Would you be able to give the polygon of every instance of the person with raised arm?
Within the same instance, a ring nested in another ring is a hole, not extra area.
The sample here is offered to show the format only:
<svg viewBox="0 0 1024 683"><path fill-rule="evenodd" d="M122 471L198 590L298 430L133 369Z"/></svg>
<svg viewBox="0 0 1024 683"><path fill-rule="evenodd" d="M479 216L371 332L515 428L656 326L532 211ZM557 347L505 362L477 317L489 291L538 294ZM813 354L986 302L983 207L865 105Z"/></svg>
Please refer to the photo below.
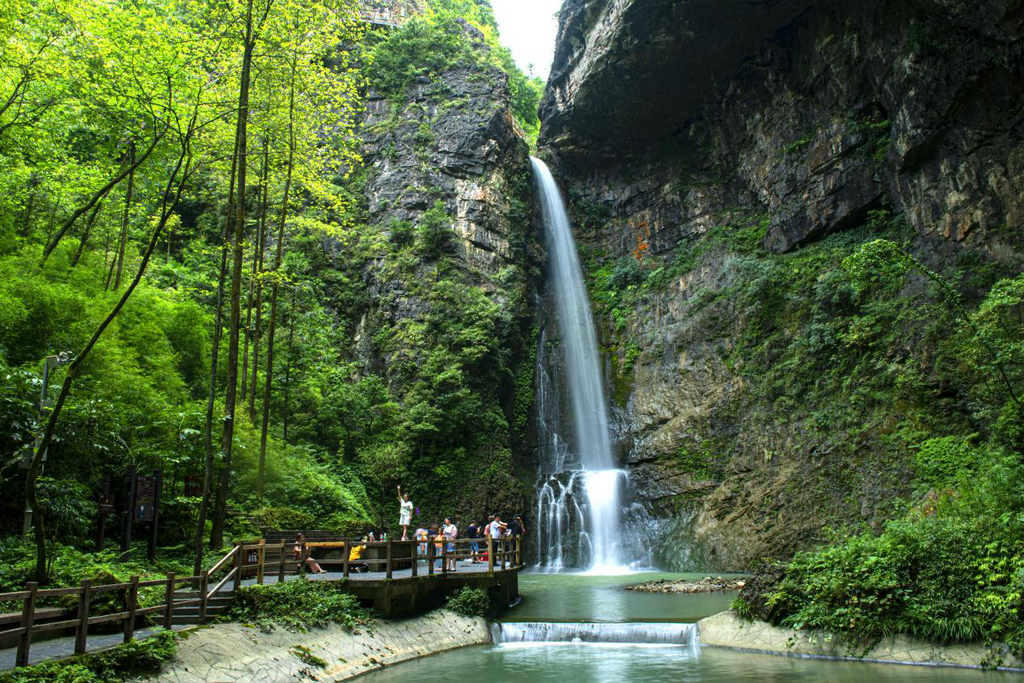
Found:
<svg viewBox="0 0 1024 683"><path fill-rule="evenodd" d="M400 521L399 523L402 528L402 541L408 541L408 528L411 523L413 508L413 504L411 501L408 493L403 494L400 484L397 488L400 507Z"/></svg>

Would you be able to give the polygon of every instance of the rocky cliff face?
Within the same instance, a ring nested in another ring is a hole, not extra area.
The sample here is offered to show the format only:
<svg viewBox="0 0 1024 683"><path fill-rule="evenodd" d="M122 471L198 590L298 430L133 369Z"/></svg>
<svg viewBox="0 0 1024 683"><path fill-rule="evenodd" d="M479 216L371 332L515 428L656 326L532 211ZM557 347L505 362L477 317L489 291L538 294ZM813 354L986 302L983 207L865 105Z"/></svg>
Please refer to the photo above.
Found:
<svg viewBox="0 0 1024 683"><path fill-rule="evenodd" d="M532 376L532 354L529 343L536 240L529 216L532 197L527 146L510 113L507 77L495 68L464 65L413 83L400 97L383 98L371 90L364 133L366 232L358 238L371 256L353 276L361 279L366 296L351 343L361 376L384 380L387 401L370 406L363 419L392 425L393 435L376 448L385 450L399 439L414 445L410 451L383 457L379 465L399 471L422 513L417 523L439 522L446 515L468 520L490 509L521 509L526 492L514 477L513 460L526 432L522 393L528 406L530 385L520 386L520 375ZM391 502L390 491L380 501Z"/></svg>
<svg viewBox="0 0 1024 683"><path fill-rule="evenodd" d="M893 512L892 500L914 491L912 423L968 430L968 391L939 363L937 347L956 330L923 282L910 278L891 300L865 305L851 289L842 264L865 242L881 237L898 242L925 264L949 276L969 299L983 294L998 276L1021 272L1024 237L1024 9L1016 0L902 0L884 3L710 0L568 0L563 7L555 62L542 110L541 147L554 164L574 208L577 234L603 330L609 380L617 407L620 449L639 502L662 523L654 534L671 541L663 562L671 566L741 568L760 556L784 556L821 538L826 526L878 525Z"/></svg>

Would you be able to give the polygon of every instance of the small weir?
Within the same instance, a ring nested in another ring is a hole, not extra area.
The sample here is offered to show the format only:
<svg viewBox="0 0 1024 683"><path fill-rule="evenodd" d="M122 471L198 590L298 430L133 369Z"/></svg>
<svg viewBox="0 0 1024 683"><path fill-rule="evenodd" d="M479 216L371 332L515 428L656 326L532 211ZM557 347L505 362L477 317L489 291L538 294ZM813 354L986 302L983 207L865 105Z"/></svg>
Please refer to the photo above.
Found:
<svg viewBox="0 0 1024 683"><path fill-rule="evenodd" d="M572 623L546 622L509 622L492 625L492 635L495 644L526 643L598 643L672 645L688 647L697 647L697 625L692 623Z"/></svg>

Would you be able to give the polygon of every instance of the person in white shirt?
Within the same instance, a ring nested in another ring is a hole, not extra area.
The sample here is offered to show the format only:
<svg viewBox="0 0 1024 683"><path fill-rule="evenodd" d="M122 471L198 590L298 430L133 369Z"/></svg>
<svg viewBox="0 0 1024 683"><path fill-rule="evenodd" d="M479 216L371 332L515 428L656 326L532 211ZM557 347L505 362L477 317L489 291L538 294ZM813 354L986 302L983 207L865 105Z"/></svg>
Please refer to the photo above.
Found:
<svg viewBox="0 0 1024 683"><path fill-rule="evenodd" d="M454 541L458 538L458 530L451 520L452 519L446 517L442 528L442 532L446 540L446 548L448 555L448 570L452 571L456 571L456 545Z"/></svg>
<svg viewBox="0 0 1024 683"><path fill-rule="evenodd" d="M410 499L409 494L402 494L401 486L399 484L398 489L398 494L400 506L400 525L403 531L401 541L408 541L408 528L411 523L413 504Z"/></svg>
<svg viewBox="0 0 1024 683"><path fill-rule="evenodd" d="M493 541L492 546L495 554L506 550L505 545L502 540L508 528L506 524L501 521L500 516L496 514L490 526L490 534Z"/></svg>

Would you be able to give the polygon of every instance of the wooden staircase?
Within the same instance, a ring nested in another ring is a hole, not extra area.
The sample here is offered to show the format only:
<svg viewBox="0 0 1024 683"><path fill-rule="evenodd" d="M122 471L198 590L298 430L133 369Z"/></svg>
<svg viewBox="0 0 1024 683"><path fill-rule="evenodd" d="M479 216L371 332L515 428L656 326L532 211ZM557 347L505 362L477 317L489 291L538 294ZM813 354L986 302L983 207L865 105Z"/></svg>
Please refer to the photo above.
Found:
<svg viewBox="0 0 1024 683"><path fill-rule="evenodd" d="M235 590L222 590L215 595L207 598L206 607L206 621L211 620L223 615L227 610L236 595ZM186 604L181 606L177 606L172 610L171 625L191 625L203 623L200 604ZM176 601L200 601L202 595L196 591L179 591L175 593Z"/></svg>

